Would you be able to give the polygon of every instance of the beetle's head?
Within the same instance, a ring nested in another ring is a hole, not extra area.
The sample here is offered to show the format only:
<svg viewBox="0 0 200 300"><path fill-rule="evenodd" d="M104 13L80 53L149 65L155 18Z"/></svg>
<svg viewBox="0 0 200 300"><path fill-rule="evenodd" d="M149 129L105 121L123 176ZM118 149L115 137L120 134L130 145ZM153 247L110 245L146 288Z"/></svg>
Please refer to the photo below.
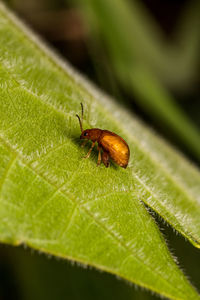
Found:
<svg viewBox="0 0 200 300"><path fill-rule="evenodd" d="M90 135L90 130L88 129L84 130L83 130L81 135L80 138L81 139L90 139L91 138Z"/></svg>

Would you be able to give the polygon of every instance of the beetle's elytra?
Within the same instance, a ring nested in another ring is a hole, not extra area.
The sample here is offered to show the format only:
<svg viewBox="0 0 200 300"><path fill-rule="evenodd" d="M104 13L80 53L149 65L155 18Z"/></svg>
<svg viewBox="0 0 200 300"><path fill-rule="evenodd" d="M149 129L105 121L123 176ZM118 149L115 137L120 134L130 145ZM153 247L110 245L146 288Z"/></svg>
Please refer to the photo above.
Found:
<svg viewBox="0 0 200 300"><path fill-rule="evenodd" d="M99 150L97 165L100 165L101 161L102 160L105 166L108 167L109 165L109 160L110 158L121 167L126 168L128 164L130 153L129 147L125 140L116 134L110 131L97 128L83 130L83 125L82 127L83 119L83 105L81 102L81 107L82 111L81 118L76 114L77 117L79 121L81 132L81 134L80 139L84 139L85 140L82 145L83 147L87 141L87 140L91 140L92 144L90 149L85 158L89 158L91 152L94 147L96 142L98 143L98 152ZM101 154L102 151L102 156Z"/></svg>

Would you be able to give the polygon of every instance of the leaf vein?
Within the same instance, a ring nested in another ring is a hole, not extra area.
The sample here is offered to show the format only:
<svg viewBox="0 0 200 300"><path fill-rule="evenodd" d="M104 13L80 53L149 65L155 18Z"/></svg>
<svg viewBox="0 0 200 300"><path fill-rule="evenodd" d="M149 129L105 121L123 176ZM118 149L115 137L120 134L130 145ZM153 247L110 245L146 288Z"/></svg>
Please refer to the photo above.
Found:
<svg viewBox="0 0 200 300"><path fill-rule="evenodd" d="M1 191L7 177L9 173L12 168L12 167L16 161L17 157L17 154L15 153L8 164L3 176L2 177L0 184L0 191Z"/></svg>

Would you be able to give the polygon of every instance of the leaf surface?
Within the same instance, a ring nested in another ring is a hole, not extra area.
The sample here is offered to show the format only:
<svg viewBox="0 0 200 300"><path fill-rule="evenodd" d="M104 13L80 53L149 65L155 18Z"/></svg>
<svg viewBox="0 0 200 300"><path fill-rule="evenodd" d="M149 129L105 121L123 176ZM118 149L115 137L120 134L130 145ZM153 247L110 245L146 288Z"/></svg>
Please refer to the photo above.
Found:
<svg viewBox="0 0 200 300"><path fill-rule="evenodd" d="M177 266L167 248L158 228L153 219L144 206L143 201L154 209L167 221L197 246L200 244L199 207L197 200L199 194L200 180L198 171L183 158L147 129L134 117L98 92L69 68L64 65L12 16L8 16L5 9L1 4L0 23L0 73L1 77L0 106L0 241L16 245L23 243L42 251L90 265L120 276L130 281L173 299L198 299L197 293ZM95 150L88 161L82 159L90 147L80 148L80 128L75 114L80 111L80 101L84 102L85 112L84 127L90 126L108 129L122 135L130 145L131 155L129 167L125 170L113 164L107 169L102 165L96 168L97 152Z"/></svg>

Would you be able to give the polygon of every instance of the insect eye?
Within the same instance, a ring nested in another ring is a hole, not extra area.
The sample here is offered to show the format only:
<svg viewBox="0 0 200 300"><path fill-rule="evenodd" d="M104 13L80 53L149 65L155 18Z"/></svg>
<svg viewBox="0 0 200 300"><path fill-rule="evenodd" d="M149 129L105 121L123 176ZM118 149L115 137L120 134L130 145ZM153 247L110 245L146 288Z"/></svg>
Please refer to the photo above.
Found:
<svg viewBox="0 0 200 300"><path fill-rule="evenodd" d="M89 134L86 132L85 131L84 136L87 136Z"/></svg>

